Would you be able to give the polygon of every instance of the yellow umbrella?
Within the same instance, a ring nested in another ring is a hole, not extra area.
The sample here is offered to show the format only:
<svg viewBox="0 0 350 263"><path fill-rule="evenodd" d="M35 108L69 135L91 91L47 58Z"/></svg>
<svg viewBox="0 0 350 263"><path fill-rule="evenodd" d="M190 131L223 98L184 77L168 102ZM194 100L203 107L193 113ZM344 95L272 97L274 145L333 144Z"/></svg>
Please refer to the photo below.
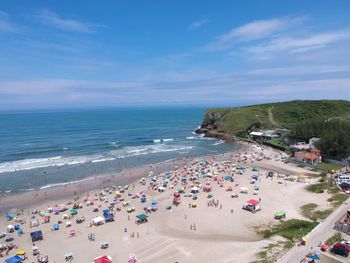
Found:
<svg viewBox="0 0 350 263"><path fill-rule="evenodd" d="M307 238L306 237L302 237L302 239L305 243L307 240Z"/></svg>
<svg viewBox="0 0 350 263"><path fill-rule="evenodd" d="M19 255L24 255L26 252L22 250L18 250L16 254Z"/></svg>

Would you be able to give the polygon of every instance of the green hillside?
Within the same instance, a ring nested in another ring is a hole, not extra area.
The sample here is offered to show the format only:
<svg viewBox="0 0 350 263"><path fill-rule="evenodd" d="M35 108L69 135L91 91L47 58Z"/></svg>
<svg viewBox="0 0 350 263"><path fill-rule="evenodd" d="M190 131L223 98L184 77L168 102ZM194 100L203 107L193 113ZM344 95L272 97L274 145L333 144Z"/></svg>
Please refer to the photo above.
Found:
<svg viewBox="0 0 350 263"><path fill-rule="evenodd" d="M292 130L296 128L297 124L304 123L310 120L317 119L327 120L336 119L350 121L350 101L340 100L314 100L310 101L302 100L296 100L294 101L256 105L236 108L211 109L207 111L202 124L202 129L207 129L213 132L218 132L238 136L245 136L249 131L262 128L286 128Z"/></svg>

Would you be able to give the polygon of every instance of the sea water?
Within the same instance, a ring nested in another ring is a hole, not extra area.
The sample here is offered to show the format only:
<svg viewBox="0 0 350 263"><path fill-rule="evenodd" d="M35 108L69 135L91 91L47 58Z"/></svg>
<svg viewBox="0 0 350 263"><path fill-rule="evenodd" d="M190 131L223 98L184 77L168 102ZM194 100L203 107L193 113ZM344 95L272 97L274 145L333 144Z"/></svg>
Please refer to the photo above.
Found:
<svg viewBox="0 0 350 263"><path fill-rule="evenodd" d="M40 188L73 181L83 180L94 175L118 172L129 167L151 164L183 157L196 157L206 155L223 153L236 150L238 146L207 138L194 134L194 130L199 126L204 116L205 108L125 108L119 109L42 111L29 112L0 112L0 192L14 192Z"/></svg>

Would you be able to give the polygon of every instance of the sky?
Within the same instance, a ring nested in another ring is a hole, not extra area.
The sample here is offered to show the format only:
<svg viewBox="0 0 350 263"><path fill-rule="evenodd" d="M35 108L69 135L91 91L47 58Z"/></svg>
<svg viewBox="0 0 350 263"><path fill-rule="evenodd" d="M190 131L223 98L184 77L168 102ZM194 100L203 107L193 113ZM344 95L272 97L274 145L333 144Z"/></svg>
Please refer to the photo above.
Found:
<svg viewBox="0 0 350 263"><path fill-rule="evenodd" d="M297 0L246 0L242 1L198 0L147 0L112 1L62 0L58 1L18 0L0 1L0 110L60 108L145 106L228 106L301 99L350 99L350 1L344 0L325 1Z"/></svg>

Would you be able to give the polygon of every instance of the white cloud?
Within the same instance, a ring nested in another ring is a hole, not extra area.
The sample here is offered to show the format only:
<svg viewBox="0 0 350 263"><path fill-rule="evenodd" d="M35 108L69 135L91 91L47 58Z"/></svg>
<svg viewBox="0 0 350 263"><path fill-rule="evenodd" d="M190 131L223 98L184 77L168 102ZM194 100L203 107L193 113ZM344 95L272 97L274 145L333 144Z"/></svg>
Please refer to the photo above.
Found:
<svg viewBox="0 0 350 263"><path fill-rule="evenodd" d="M199 28L203 26L208 23L209 23L209 20L208 19L204 19L202 20L196 21L189 25L189 30L194 30Z"/></svg>
<svg viewBox="0 0 350 263"><path fill-rule="evenodd" d="M228 32L218 37L216 41L208 45L208 49L214 51L218 51L230 49L235 43L256 40L266 38L286 30L299 24L306 19L303 17L295 17L293 18L280 18L265 20L257 20L241 26L232 29Z"/></svg>
<svg viewBox="0 0 350 263"><path fill-rule="evenodd" d="M0 10L0 32L13 32L11 33L17 32L19 31L18 27L10 21L9 16L7 13Z"/></svg>
<svg viewBox="0 0 350 263"><path fill-rule="evenodd" d="M312 34L311 36L301 37L281 37L273 39L266 43L251 47L247 47L245 50L252 53L259 53L264 54L268 52L273 53L283 52L296 53L302 53L318 49L323 48L333 43L343 40L350 39L350 30L344 30L340 31Z"/></svg>
<svg viewBox="0 0 350 263"><path fill-rule="evenodd" d="M75 19L62 18L57 14L47 9L38 10L35 16L43 23L50 26L57 28L61 30L68 31L83 33L91 33L100 25L83 22Z"/></svg>

